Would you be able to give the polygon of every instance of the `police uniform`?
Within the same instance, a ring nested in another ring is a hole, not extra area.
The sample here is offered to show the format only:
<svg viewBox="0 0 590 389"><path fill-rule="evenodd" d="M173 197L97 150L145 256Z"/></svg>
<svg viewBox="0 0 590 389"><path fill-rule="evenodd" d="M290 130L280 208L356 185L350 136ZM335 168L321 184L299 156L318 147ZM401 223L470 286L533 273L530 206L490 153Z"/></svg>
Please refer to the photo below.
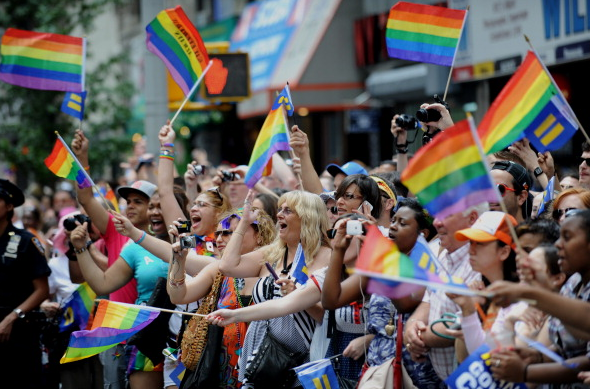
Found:
<svg viewBox="0 0 590 389"><path fill-rule="evenodd" d="M40 332L40 324L38 318L30 313L25 313L15 309L29 297L34 291L33 280L42 277L46 277L51 273L44 255L44 248L37 238L26 230L18 229L8 219L8 225L0 237L0 321L14 311L19 316L13 324L9 340L5 342L0 342L0 370L3 384L15 383L17 387L40 387L35 382L41 375L41 353L39 344ZM24 198L21 191L17 187L5 180L0 180L0 198L16 207L22 205Z"/></svg>

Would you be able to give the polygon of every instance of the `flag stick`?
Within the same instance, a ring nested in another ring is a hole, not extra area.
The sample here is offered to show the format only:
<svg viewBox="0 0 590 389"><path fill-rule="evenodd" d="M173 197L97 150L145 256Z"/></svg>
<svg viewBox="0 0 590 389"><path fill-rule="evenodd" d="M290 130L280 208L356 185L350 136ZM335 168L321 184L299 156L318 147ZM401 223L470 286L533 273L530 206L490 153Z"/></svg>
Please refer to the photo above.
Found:
<svg viewBox="0 0 590 389"><path fill-rule="evenodd" d="M193 316L206 317L207 315L195 313L174 310L154 307L142 305L129 304L127 303L110 301L113 303L121 305L135 308L145 310L163 312L185 315ZM95 302L99 302L101 300L96 298Z"/></svg>
<svg viewBox="0 0 590 389"><path fill-rule="evenodd" d="M291 131L291 127L289 121L288 116L285 115L285 109L286 111L284 104L281 104L281 106L283 117L287 126L287 135L288 137ZM296 173L296 176L298 180L299 186L299 190L304 190L303 187L302 179L300 173ZM296 157L292 148L289 149L289 154L292 160ZM278 96L279 92L277 90L276 95ZM293 104L292 100L288 103ZM287 84L288 86L288 81Z"/></svg>
<svg viewBox="0 0 590 389"><path fill-rule="evenodd" d="M467 112L466 113L471 133L473 138L475 142L487 175L489 179L495 194L499 202L501 208L503 213L509 214L507 210L506 206L500 193L491 176L490 168L486 163L487 159L482 147L479 137L475 129L475 125L471 113ZM523 249L520 244L514 227L512 223L508 222L507 224L514 243L519 251Z"/></svg>
<svg viewBox="0 0 590 389"><path fill-rule="evenodd" d="M186 96L184 100L180 106L171 120L169 125L172 127L173 123L189 99L198 87L200 83L206 74L209 70L213 63L213 62L214 61L210 60L207 66L203 71L201 75L197 80Z"/></svg>
<svg viewBox="0 0 590 389"><path fill-rule="evenodd" d="M94 189L97 191L101 198L107 206L110 209L114 210L106 199L102 194L97 186L79 161L75 155L64 140L60 135L58 131L55 131L55 133L62 144L73 158L85 176L89 181Z"/></svg>
<svg viewBox="0 0 590 389"><path fill-rule="evenodd" d="M453 57L452 63L450 68L448 77L443 96L443 101L446 101L446 98L452 75L452 72L454 68L454 63L456 56L457 51L457 47L456 46L455 51ZM459 36L459 40L457 42L457 46L459 45L461 37L463 32L469 9L469 6L467 6L465 15L464 19Z"/></svg>
<svg viewBox="0 0 590 389"><path fill-rule="evenodd" d="M560 96L570 109L583 135L588 143L590 144L590 138L584 129L581 123L567 102L567 101L561 90L546 67L544 63L539 56L533 46L532 43L526 34L524 34L524 38L539 61L546 73L550 78L553 84L556 88Z"/></svg>

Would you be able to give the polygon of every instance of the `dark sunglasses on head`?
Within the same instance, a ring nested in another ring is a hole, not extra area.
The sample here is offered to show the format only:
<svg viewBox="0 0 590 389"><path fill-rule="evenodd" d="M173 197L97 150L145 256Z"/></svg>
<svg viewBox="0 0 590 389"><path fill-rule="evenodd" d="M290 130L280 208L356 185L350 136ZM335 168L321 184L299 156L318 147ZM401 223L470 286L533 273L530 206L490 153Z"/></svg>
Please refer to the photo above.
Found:
<svg viewBox="0 0 590 389"><path fill-rule="evenodd" d="M570 215L570 211L578 210L579 209L575 208L571 207L573 208L557 209L553 210L552 215L555 220L559 220L565 213L566 217L573 215L575 213L571 213Z"/></svg>
<svg viewBox="0 0 590 389"><path fill-rule="evenodd" d="M329 239L333 239L335 237L337 230L335 229L331 229L327 230L327 236Z"/></svg>
<svg viewBox="0 0 590 389"><path fill-rule="evenodd" d="M517 191L513 188L511 188L504 184L497 184L497 187L500 194L503 198L506 195L507 191L515 192Z"/></svg>
<svg viewBox="0 0 590 389"><path fill-rule="evenodd" d="M590 158L588 158L580 157L581 162L579 163L582 164L584 162L586 162L586 164L589 168L590 166Z"/></svg>
<svg viewBox="0 0 590 389"><path fill-rule="evenodd" d="M215 186L207 190L207 192L210 192L215 193L219 200L223 202L223 199L219 190L219 187Z"/></svg>

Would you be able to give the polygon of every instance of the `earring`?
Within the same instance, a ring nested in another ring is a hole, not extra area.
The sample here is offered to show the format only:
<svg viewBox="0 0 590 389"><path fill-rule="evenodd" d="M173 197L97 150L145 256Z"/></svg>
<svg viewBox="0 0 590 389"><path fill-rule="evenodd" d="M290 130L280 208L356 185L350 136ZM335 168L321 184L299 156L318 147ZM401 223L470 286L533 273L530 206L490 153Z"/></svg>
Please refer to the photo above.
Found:
<svg viewBox="0 0 590 389"><path fill-rule="evenodd" d="M151 235L155 235L155 234L152 228L151 224L149 224L148 227L148 231Z"/></svg>

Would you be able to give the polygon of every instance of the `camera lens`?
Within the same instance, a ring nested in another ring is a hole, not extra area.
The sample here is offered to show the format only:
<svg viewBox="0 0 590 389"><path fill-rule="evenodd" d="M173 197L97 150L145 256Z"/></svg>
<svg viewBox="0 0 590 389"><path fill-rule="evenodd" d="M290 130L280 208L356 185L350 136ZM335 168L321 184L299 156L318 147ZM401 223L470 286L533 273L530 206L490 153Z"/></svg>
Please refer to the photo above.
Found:
<svg viewBox="0 0 590 389"><path fill-rule="evenodd" d="M418 120L414 117L410 115L402 114L403 115L399 115L396 119L396 125L403 128L407 130L412 130L418 128Z"/></svg>
<svg viewBox="0 0 590 389"><path fill-rule="evenodd" d="M416 118L420 121L425 123L432 122L437 122L442 117L439 111L435 109L422 109L424 108L420 109L416 112Z"/></svg>
<svg viewBox="0 0 590 389"><path fill-rule="evenodd" d="M194 165L193 167L193 171L195 175L201 175L205 174L205 166L203 165Z"/></svg>

